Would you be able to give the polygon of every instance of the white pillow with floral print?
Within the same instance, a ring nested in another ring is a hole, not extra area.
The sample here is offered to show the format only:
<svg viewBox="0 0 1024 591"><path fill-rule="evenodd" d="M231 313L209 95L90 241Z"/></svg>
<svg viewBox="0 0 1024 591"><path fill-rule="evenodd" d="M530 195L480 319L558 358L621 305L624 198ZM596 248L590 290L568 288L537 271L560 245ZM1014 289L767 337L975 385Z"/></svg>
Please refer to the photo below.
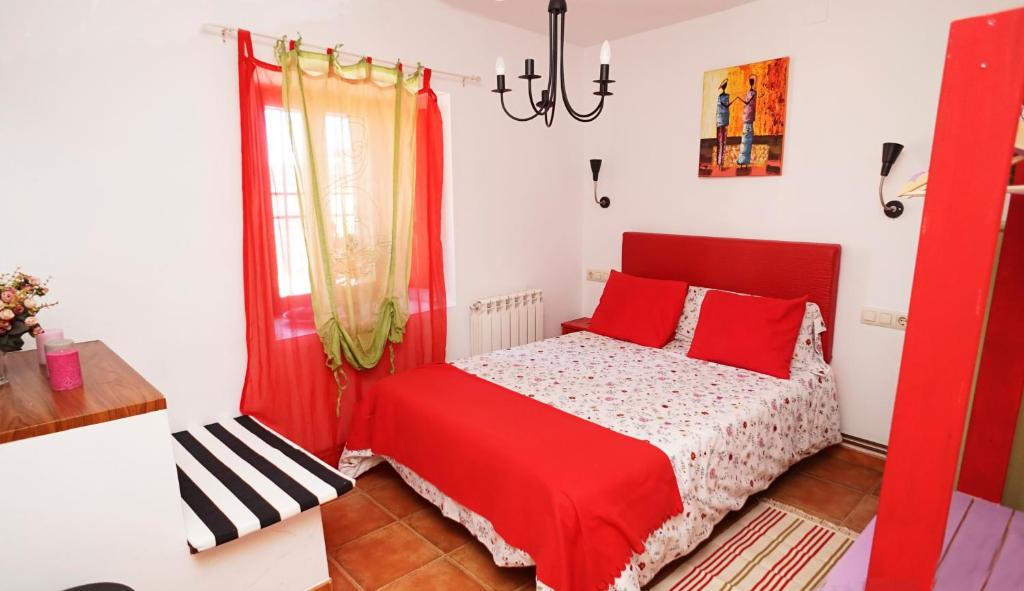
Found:
<svg viewBox="0 0 1024 591"><path fill-rule="evenodd" d="M794 352L793 363L805 365L812 361L823 361L823 349L820 335L827 329L818 305L808 301ZM701 306L708 289L702 287L690 286L684 304L684 308L675 332L676 347L688 352L699 319Z"/></svg>

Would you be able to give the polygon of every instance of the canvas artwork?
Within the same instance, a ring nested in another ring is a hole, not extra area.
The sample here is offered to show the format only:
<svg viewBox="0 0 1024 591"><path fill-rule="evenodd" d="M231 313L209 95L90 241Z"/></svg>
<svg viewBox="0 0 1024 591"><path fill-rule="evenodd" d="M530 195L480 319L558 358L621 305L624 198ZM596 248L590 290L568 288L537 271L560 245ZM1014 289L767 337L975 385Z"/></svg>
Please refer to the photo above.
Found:
<svg viewBox="0 0 1024 591"><path fill-rule="evenodd" d="M789 57L784 57L754 63L708 71L704 74L699 161L699 177L778 176L782 171L787 95Z"/></svg>

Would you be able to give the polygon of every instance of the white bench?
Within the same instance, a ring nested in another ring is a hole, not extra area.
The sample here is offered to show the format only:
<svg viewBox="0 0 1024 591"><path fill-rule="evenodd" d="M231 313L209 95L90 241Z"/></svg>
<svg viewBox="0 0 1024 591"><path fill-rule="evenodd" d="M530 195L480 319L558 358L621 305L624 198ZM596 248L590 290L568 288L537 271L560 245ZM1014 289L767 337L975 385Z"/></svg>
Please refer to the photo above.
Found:
<svg viewBox="0 0 1024 591"><path fill-rule="evenodd" d="M185 521L188 544L192 552L201 552L263 529L334 499L352 489L354 483L336 470L251 417L245 415L197 428L174 433L174 453Z"/></svg>

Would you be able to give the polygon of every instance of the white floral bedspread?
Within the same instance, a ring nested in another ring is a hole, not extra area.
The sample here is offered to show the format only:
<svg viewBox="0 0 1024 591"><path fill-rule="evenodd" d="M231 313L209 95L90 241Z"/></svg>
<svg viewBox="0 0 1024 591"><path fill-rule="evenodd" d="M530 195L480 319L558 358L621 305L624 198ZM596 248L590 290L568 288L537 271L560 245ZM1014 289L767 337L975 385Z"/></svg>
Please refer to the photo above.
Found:
<svg viewBox="0 0 1024 591"><path fill-rule="evenodd" d="M729 511L739 509L749 495L764 489L796 461L840 441L838 400L832 369L820 359L795 358L790 381L685 357L687 342L674 341L663 349L648 348L586 332L576 333L454 362L458 368L623 434L651 442L671 458L685 512L667 521L646 540L644 553L634 555L613 586L614 591L638 591L662 566L683 555L709 536L714 525ZM389 460L406 482L451 518L460 522L490 550L498 566L522 566L534 564L528 554L507 544L487 520L452 500L404 466ZM349 477L360 474L382 460L366 450L344 451L339 469ZM539 580L537 588L548 589Z"/></svg>

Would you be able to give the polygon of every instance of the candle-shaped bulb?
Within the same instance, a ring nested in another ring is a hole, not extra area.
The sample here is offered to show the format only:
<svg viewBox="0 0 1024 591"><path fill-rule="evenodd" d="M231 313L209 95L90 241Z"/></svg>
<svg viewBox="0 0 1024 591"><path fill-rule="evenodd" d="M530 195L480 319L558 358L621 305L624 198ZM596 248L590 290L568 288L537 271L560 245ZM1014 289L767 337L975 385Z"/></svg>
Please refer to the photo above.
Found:
<svg viewBox="0 0 1024 591"><path fill-rule="evenodd" d="M495 66L495 70L497 75L501 76L505 75L506 71L506 67L505 62L503 58L499 56L496 61Z"/></svg>
<svg viewBox="0 0 1024 591"><path fill-rule="evenodd" d="M611 54L611 49L610 44L607 40L602 43L600 54L600 62L602 65L606 65L610 64Z"/></svg>

